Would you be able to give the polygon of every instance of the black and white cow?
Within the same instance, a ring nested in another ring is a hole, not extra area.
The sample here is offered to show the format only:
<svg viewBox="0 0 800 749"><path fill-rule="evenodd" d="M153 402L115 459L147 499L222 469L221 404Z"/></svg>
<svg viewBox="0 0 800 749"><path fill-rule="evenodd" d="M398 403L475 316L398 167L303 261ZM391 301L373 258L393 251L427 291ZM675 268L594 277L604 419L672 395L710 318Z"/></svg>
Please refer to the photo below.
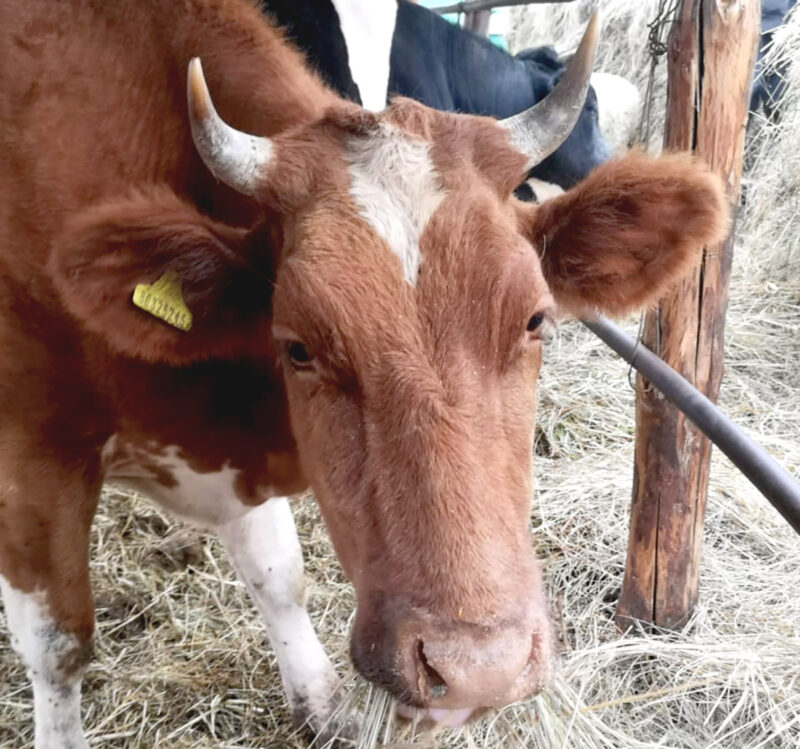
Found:
<svg viewBox="0 0 800 749"><path fill-rule="evenodd" d="M397 22L392 46L389 91L416 99L434 108L504 118L523 110L541 100L554 88L566 68L550 48L527 51L515 57L503 51L486 39L451 24L434 12L406 0L399 0ZM581 180L595 167L609 158L610 149L599 127L597 98L594 89L590 87L583 109L571 134L559 148L532 171L532 177L567 188Z"/></svg>
<svg viewBox="0 0 800 749"><path fill-rule="evenodd" d="M437 109L487 115L503 118L522 111L544 98L559 80L565 66L550 48L531 50L514 57L483 38L451 24L436 13L406 0L262 0L262 6L306 54L325 80L339 92L371 109L381 110L391 94L407 96ZM536 196L543 198L549 182L566 189L585 177L591 170L610 156L611 150L599 127L597 95L591 87L574 131L554 153L532 171ZM519 194L530 199L531 184Z"/></svg>
<svg viewBox="0 0 800 749"><path fill-rule="evenodd" d="M779 69L765 69L763 59L772 41L775 30L784 23L789 12L795 6L796 0L762 0L761 34L757 58L755 66L750 105L750 111L757 112L762 106L765 116L772 120L776 120L779 115L779 102L786 88L785 70Z"/></svg>
<svg viewBox="0 0 800 749"><path fill-rule="evenodd" d="M398 14L397 0L261 0L262 8L299 48L304 51L308 60L326 82L342 95L374 111L381 111L386 104L390 67L390 55Z"/></svg>

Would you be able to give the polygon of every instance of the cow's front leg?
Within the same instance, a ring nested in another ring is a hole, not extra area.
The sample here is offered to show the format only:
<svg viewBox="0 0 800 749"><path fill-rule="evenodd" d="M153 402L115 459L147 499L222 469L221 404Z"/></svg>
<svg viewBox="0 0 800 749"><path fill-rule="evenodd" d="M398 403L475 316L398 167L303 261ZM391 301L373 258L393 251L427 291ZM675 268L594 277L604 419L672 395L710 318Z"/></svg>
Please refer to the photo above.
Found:
<svg viewBox="0 0 800 749"><path fill-rule="evenodd" d="M304 572L301 549L288 499L272 498L239 518L215 528L227 550L240 577L251 593L265 621L269 638L277 656L282 680L295 720L298 724L307 723L316 733L331 735L337 730L330 719L335 709L334 693L338 683L338 678L314 630L306 609Z"/></svg>
<svg viewBox="0 0 800 749"><path fill-rule="evenodd" d="M12 458L7 451L0 459L0 588L12 644L26 666L33 688L35 732L35 749L83 749L87 746L81 726L80 705L82 676L90 659L93 624L93 603L89 585L88 546L89 529L96 504L100 481L86 482L87 471L75 475L48 461L24 454Z"/></svg>

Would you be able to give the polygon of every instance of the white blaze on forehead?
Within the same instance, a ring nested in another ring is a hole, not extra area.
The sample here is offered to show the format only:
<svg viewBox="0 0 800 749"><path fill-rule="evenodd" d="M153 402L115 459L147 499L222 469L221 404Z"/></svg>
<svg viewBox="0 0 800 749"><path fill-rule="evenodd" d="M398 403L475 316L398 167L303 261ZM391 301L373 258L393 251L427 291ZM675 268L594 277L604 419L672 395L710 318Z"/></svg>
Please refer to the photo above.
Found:
<svg viewBox="0 0 800 749"><path fill-rule="evenodd" d="M413 287L416 283L422 258L419 243L422 232L444 197L445 193L430 157L430 143L406 134L398 128L384 123L375 133L367 137L354 137L349 140L347 150L350 178L350 193L362 216L388 245L401 262L404 277Z"/></svg>
<svg viewBox="0 0 800 749"><path fill-rule="evenodd" d="M35 749L48 749L52 747L69 747L79 749L87 747L81 726L80 711L80 688L82 669L75 657L83 649L76 637L61 632L50 614L45 595L42 591L24 592L17 590L0 574L0 587L13 647L25 664L33 687L34 703ZM76 663L75 672L65 671L65 664Z"/></svg>
<svg viewBox="0 0 800 749"><path fill-rule="evenodd" d="M364 108L373 111L381 111L386 105L390 66L390 55L398 7L396 0L333 0L347 48L349 66L352 77L358 88Z"/></svg>

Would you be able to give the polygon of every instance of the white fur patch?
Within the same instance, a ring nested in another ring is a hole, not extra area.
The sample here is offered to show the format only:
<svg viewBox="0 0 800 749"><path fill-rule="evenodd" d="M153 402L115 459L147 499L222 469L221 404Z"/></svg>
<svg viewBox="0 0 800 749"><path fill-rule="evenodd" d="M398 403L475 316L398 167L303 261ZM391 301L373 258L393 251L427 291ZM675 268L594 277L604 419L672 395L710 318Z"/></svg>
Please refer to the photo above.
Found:
<svg viewBox="0 0 800 749"><path fill-rule="evenodd" d="M357 84L364 108L373 111L381 111L386 105L390 68L390 55L397 13L397 0L333 0L333 4L339 17L340 25L347 47L349 66L353 80Z"/></svg>
<svg viewBox="0 0 800 749"><path fill-rule="evenodd" d="M348 143L347 154L351 182L350 193L362 216L388 245L401 262L404 277L412 286L416 284L422 259L419 242L422 232L444 197L445 193L430 157L430 143L412 137L393 126L383 123L376 134L366 138L353 136Z"/></svg>
<svg viewBox="0 0 800 749"><path fill-rule="evenodd" d="M51 749L55 747L82 749L88 746L83 735L80 716L80 674L63 674L63 661L81 649L77 638L59 631L49 612L43 592L24 593L13 588L1 574L0 587L13 647L22 659L28 671L34 695L35 749Z"/></svg>
<svg viewBox="0 0 800 749"><path fill-rule="evenodd" d="M304 719L309 717L315 730L323 729L333 709L333 696L338 680L314 630L305 607L305 585L302 554L289 504L285 498L273 498L256 507L245 506L236 497L235 484L240 472L226 464L219 470L205 473L194 470L177 446L133 446L114 436L103 449L103 460L110 480L128 485L150 496L175 514L216 532L227 549L239 577L246 584L264 619L271 644L275 650L288 699L294 711Z"/></svg>
<svg viewBox="0 0 800 749"><path fill-rule="evenodd" d="M241 518L217 527L216 531L226 548L241 580L246 584L265 622L271 644L276 653L285 690L293 710L304 713L303 718L311 718L315 729L320 729L333 709L333 694L338 681L333 668L315 633L305 606L305 582L301 549L289 503L286 498L276 497L252 509Z"/></svg>
<svg viewBox="0 0 800 749"><path fill-rule="evenodd" d="M160 449L154 444L151 450L125 445L114 435L105 446L102 453L109 481L128 486L150 497L181 518L207 529L235 519L246 513L249 508L237 499L235 484L240 472L226 463L218 471L200 472L193 469L178 446L172 445ZM164 478L171 478L168 483L164 484Z"/></svg>

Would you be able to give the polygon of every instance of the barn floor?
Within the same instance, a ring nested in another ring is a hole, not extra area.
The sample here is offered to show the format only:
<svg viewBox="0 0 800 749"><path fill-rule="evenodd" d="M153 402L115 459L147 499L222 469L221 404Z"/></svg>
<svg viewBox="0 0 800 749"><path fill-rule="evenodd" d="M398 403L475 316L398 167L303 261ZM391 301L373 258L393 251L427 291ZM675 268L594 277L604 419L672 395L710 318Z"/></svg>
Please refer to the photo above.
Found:
<svg viewBox="0 0 800 749"><path fill-rule="evenodd" d="M611 620L624 566L632 472L633 398L627 367L581 326L570 322L547 348L541 381L536 470L538 485L532 524L563 649L561 670L553 689L530 701L490 715L462 731L418 735L385 723L388 704L355 679L347 662L347 635L354 597L339 569L312 500L299 501L296 510L306 560L312 616L327 647L349 684L350 702L367 711L358 747L524 748L792 748L800 746L800 543L791 529L721 455L714 453L704 542L700 605L684 631L663 635L619 634ZM242 585L237 582L216 541L175 524L146 501L109 488L104 496L92 536L92 574L97 606L96 658L84 682L84 721L92 747L307 747L307 740L293 732L272 653L264 641L264 629ZM800 474L800 273L800 161L782 143L797 145L800 137L800 63L793 69L792 110L778 135L765 128L753 149L747 209L740 226L727 326L726 371L720 405L796 475ZM0 610L0 748L31 746L31 694L20 663L10 650L3 615ZM800 49L800 27L787 43ZM625 324L635 334L637 320Z"/></svg>

